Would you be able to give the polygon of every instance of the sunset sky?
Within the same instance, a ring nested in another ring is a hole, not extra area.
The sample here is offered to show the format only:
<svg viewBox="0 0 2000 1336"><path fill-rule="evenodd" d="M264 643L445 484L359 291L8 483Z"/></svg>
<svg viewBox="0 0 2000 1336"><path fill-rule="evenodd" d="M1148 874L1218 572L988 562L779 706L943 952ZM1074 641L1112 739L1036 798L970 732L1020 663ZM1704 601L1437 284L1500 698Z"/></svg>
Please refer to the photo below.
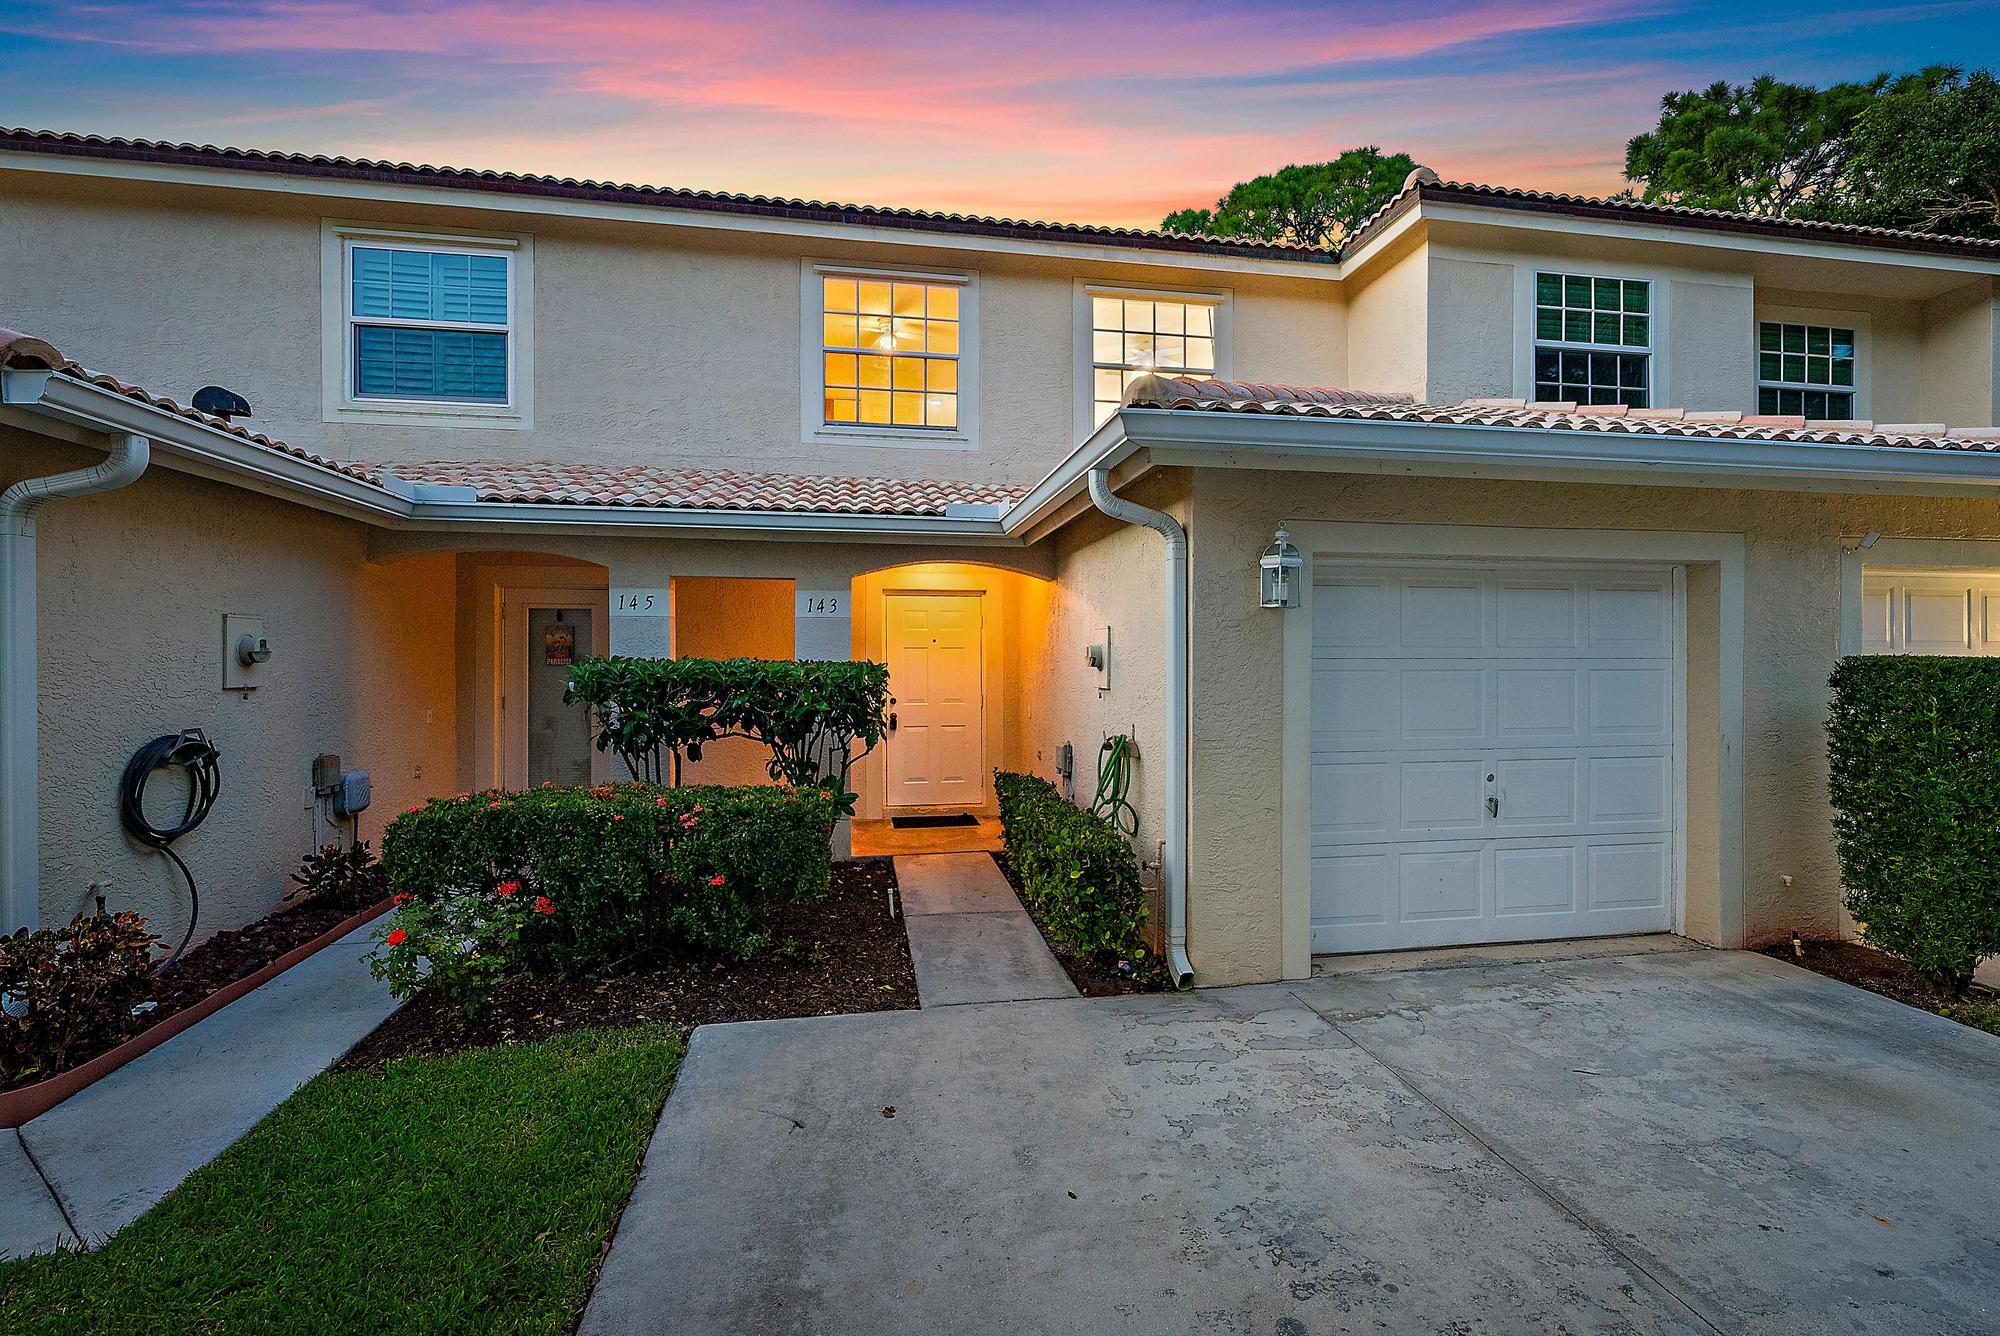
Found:
<svg viewBox="0 0 2000 1336"><path fill-rule="evenodd" d="M1209 203L1237 179L1367 142L1410 153L1448 178L1597 193L1618 188L1624 140L1652 123L1661 92L1767 72L1816 83L1937 62L2000 63L2000 3L1762 5L1601 0L1442 0L1111 5L1043 0L762 0L674 3L472 0L139 0L135 3L0 2L0 124L1044 218L1153 225L1171 207Z"/></svg>

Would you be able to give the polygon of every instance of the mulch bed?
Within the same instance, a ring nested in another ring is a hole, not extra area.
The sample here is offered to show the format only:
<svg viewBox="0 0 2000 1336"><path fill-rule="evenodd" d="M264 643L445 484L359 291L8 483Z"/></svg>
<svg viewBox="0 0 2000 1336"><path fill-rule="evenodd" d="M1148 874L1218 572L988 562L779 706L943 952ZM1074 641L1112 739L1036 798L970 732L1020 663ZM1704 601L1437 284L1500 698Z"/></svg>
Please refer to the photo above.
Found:
<svg viewBox="0 0 2000 1336"><path fill-rule="evenodd" d="M1167 991L1168 985L1164 972L1154 960L1151 968L1133 973L1121 972L1115 959L1077 953L1054 937L1042 917L1023 892L1022 884L1006 852L993 852L992 857L1015 892L1051 951L1067 973L1080 994L1087 997L1110 996Z"/></svg>
<svg viewBox="0 0 2000 1336"><path fill-rule="evenodd" d="M66 1071L140 1035L219 990L251 974L290 951L317 938L367 907L359 904L309 902L277 911L240 929L221 931L193 946L170 967L155 971L145 999L155 1005L142 1016L143 1024L72 1052ZM53 1074L42 1072L27 1081L0 1082L0 1091L46 1079Z"/></svg>
<svg viewBox="0 0 2000 1336"><path fill-rule="evenodd" d="M767 924L775 945L743 961L688 958L649 965L629 973L597 978L522 978L499 987L473 1017L428 992L411 999L335 1064L334 1071L375 1070L391 1059L417 1054L442 1054L495 1044L534 1041L576 1029L664 1023L686 1030L708 1023L800 1017L917 1008L917 989L902 921L887 909L895 875L888 858L835 864L829 894L821 901L780 906Z"/></svg>
<svg viewBox="0 0 2000 1336"><path fill-rule="evenodd" d="M1803 941L1803 958L1796 956L1789 940L1756 948L1763 954L1801 966L1828 977L1937 1014L1964 1000L1932 985L1906 963L1882 951L1851 941L1814 939ZM1974 999L1991 995L1976 986L1970 995Z"/></svg>

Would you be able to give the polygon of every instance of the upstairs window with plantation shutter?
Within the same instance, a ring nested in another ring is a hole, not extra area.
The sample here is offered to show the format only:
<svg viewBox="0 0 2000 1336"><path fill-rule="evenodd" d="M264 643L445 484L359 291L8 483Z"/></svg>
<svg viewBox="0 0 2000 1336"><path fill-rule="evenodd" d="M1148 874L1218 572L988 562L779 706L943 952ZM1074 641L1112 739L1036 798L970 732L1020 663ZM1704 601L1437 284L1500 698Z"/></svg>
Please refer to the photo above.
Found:
<svg viewBox="0 0 2000 1336"><path fill-rule="evenodd" d="M348 247L347 360L350 396L353 400L503 406L512 402L513 257L505 252L356 241Z"/></svg>

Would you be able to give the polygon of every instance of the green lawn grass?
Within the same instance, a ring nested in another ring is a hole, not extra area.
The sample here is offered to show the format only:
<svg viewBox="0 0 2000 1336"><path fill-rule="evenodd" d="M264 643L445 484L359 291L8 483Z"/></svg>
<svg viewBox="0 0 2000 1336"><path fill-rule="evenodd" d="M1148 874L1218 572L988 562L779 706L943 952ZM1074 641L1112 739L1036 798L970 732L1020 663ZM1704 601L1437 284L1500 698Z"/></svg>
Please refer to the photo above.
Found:
<svg viewBox="0 0 2000 1336"><path fill-rule="evenodd" d="M0 1263L0 1328L8 1332L565 1332L586 1300L602 1244L624 1202L680 1058L680 1044L667 1027L577 1033L543 1042L394 1062L381 1074L326 1074L314 1079L217 1160L99 1251Z"/></svg>

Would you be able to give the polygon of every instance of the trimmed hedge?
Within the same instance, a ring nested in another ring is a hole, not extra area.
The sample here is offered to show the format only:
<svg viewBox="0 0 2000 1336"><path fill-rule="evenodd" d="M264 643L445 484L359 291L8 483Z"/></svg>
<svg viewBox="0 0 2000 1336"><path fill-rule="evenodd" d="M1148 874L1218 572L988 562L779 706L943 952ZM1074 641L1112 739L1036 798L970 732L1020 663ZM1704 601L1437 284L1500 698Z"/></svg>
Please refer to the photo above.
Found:
<svg viewBox="0 0 2000 1336"><path fill-rule="evenodd" d="M1105 820L1070 803L1050 782L1032 775L995 771L995 782L1005 845L1026 896L1052 932L1063 943L1080 953L1113 955L1136 962L1148 954L1140 929L1149 911L1134 852L1125 838Z"/></svg>
<svg viewBox="0 0 2000 1336"><path fill-rule="evenodd" d="M752 946L760 911L768 902L824 896L829 883L835 799L823 790L768 786L671 788L628 784L490 792L433 800L398 817L384 834L382 859L391 892L423 902L492 890L518 880L526 899L546 896L555 906L523 949L561 967L592 967L675 944L733 954Z"/></svg>
<svg viewBox="0 0 2000 1336"><path fill-rule="evenodd" d="M1842 660L1831 678L1832 706L1827 728L1834 829L1848 907L1872 943L1904 959L1933 982L1962 991L1982 957L2000 953L2000 659L1862 655Z"/></svg>
<svg viewBox="0 0 2000 1336"><path fill-rule="evenodd" d="M885 665L866 661L658 659L620 657L585 660L573 665L564 700L586 704L592 712L598 749L617 753L635 780L678 782L682 758L699 761L704 746L723 737L750 738L771 750L768 770L773 780L798 786L830 787L843 796L842 815L853 811L847 784L854 760L880 743L887 731L888 672Z"/></svg>

